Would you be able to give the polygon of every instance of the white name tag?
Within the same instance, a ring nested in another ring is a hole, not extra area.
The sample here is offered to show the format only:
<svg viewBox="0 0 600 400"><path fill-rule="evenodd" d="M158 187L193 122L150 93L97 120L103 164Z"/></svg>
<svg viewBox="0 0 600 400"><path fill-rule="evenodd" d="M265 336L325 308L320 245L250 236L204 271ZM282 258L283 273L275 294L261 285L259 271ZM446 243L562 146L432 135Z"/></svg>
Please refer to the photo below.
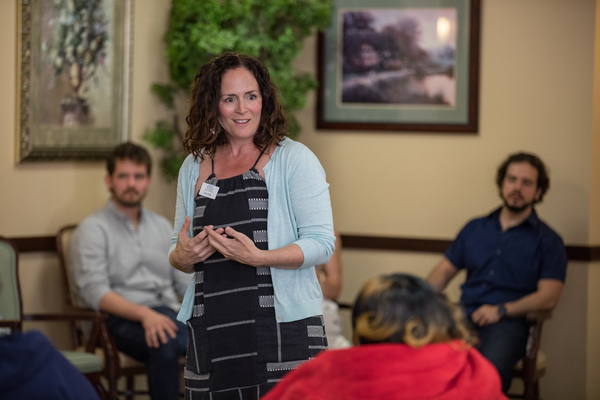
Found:
<svg viewBox="0 0 600 400"><path fill-rule="evenodd" d="M203 182L198 194L202 196L208 197L212 199L215 199L219 190L219 187L212 185L208 184L205 182Z"/></svg>

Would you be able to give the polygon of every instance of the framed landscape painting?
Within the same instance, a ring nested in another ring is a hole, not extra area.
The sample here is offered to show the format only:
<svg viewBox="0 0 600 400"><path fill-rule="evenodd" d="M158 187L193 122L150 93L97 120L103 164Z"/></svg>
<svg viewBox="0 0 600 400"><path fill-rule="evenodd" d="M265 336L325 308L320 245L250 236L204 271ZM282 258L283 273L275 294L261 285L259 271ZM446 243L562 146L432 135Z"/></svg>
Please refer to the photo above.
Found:
<svg viewBox="0 0 600 400"><path fill-rule="evenodd" d="M130 127L130 102L132 35L132 0L19 0L18 31L18 73L17 162L75 159L79 160L103 158L116 145L128 139Z"/></svg>
<svg viewBox="0 0 600 400"><path fill-rule="evenodd" d="M317 100L317 128L339 130L419 131L446 132L478 132L479 33L480 0L335 0L331 25L319 37L317 69L320 83Z"/></svg>

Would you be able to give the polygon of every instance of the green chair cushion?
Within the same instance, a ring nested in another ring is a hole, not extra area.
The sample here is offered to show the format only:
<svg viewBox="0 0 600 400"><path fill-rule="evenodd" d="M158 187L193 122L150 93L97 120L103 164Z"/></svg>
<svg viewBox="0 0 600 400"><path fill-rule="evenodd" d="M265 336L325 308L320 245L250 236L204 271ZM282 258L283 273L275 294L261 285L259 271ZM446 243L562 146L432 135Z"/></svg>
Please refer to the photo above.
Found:
<svg viewBox="0 0 600 400"><path fill-rule="evenodd" d="M60 350L61 354L71 362L80 372L84 374L102 371L103 362L101 357L97 355L91 353L74 351L64 351Z"/></svg>
<svg viewBox="0 0 600 400"><path fill-rule="evenodd" d="M0 320L21 320L21 313L19 299L19 289L17 286L16 267L17 261L15 252L12 246L6 242L0 241L0 282L1 286L0 293Z"/></svg>

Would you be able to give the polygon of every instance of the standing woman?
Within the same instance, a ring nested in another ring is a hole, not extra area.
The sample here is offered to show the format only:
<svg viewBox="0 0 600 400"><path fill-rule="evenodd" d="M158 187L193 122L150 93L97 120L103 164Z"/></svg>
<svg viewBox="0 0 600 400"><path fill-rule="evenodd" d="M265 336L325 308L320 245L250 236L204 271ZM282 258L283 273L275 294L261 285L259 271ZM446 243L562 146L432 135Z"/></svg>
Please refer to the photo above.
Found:
<svg viewBox="0 0 600 400"><path fill-rule="evenodd" d="M334 250L335 241L329 193L324 171L315 155L303 145L287 138L287 122L278 99L277 91L266 68L256 59L237 53L224 53L201 67L194 81L184 147L190 153L179 172L175 232L171 243L170 262L174 267L186 272L195 272L195 280L191 283L183 303L180 318L186 321L190 334L185 375L185 399L259 399L289 371L327 347L322 317L322 294L313 266L327 262Z"/></svg>

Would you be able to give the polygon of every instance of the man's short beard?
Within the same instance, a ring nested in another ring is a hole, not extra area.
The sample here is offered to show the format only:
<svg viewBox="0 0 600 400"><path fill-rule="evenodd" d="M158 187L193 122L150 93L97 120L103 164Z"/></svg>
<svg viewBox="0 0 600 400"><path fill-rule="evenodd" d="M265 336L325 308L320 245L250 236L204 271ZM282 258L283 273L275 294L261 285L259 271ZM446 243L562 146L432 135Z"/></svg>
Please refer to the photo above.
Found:
<svg viewBox="0 0 600 400"><path fill-rule="evenodd" d="M112 199L120 205L127 208L135 208L140 207L142 203L141 199L137 201L133 202L127 202L115 197Z"/></svg>
<svg viewBox="0 0 600 400"><path fill-rule="evenodd" d="M528 203L524 204L521 206L515 206L509 205L507 201L504 198L504 206L510 211L514 213L520 213L524 211L529 207L531 206L532 207L534 203Z"/></svg>
<svg viewBox="0 0 600 400"><path fill-rule="evenodd" d="M121 198L114 193L116 192L112 189L110 190L111 192L113 201L126 208L135 208L140 207L145 196L142 196L139 200L135 201L126 201Z"/></svg>

